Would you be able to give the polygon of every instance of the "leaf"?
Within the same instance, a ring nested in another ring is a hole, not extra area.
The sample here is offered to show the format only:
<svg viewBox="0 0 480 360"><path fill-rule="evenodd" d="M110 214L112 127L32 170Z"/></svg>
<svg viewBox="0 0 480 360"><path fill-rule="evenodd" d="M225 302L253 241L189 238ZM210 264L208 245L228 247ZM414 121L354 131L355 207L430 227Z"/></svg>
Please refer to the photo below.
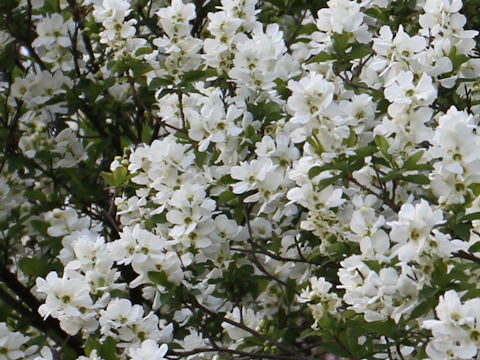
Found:
<svg viewBox="0 0 480 360"><path fill-rule="evenodd" d="M369 156L373 154L378 150L376 146L370 145L367 146L359 148L356 150L355 151L357 155L358 156L363 158Z"/></svg>
<svg viewBox="0 0 480 360"><path fill-rule="evenodd" d="M125 186L128 182L130 176L129 175L127 168L123 166L119 166L111 173L105 172L101 172L100 175L106 181L108 185L117 188L121 188Z"/></svg>
<svg viewBox="0 0 480 360"><path fill-rule="evenodd" d="M44 221L37 219L33 219L35 220L30 220L30 223L32 227L42 235L48 236L47 230L50 225L50 224Z"/></svg>
<svg viewBox="0 0 480 360"><path fill-rule="evenodd" d="M347 55L348 59L353 59L362 58L369 55L372 52L371 45L367 44L354 44L351 50L349 51Z"/></svg>
<svg viewBox="0 0 480 360"><path fill-rule="evenodd" d="M152 70L152 67L147 63L140 61L131 61L129 64L129 68L132 70L134 77L139 77Z"/></svg>
<svg viewBox="0 0 480 360"><path fill-rule="evenodd" d="M376 145L377 145L379 149L385 157L386 158L390 161L391 161L391 155L388 153L389 145L388 141L384 137L380 135L376 135L374 141Z"/></svg>
<svg viewBox="0 0 480 360"><path fill-rule="evenodd" d="M300 35L305 34L309 35L313 33L314 32L318 31L318 28L315 23L309 23L300 27L300 28L297 32L297 36Z"/></svg>
<svg viewBox="0 0 480 360"><path fill-rule="evenodd" d="M350 354L346 351L342 345L334 341L328 341L322 342L322 347L328 352L338 356L349 358L351 354Z"/></svg>
<svg viewBox="0 0 480 360"><path fill-rule="evenodd" d="M479 252L480 252L480 241L479 241L475 243L469 247L468 252L472 253Z"/></svg>
<svg viewBox="0 0 480 360"><path fill-rule="evenodd" d="M173 78L169 77L165 78L153 78L150 82L148 86L148 89L151 90L156 90L160 88L166 87L173 84Z"/></svg>
<svg viewBox="0 0 480 360"><path fill-rule="evenodd" d="M135 53L135 56L138 57L145 54L149 54L153 52L153 50L149 47L141 47L143 48L139 48Z"/></svg>
<svg viewBox="0 0 480 360"><path fill-rule="evenodd" d="M156 284L163 286L165 286L169 285L168 276L164 271L149 271L148 274L149 279Z"/></svg>
<svg viewBox="0 0 480 360"><path fill-rule="evenodd" d="M195 151L195 163L200 169L206 163L207 159L207 153L205 152Z"/></svg>
<svg viewBox="0 0 480 360"><path fill-rule="evenodd" d="M117 345L115 340L111 337L107 337L100 347L98 353L100 357L106 360L117 360L118 358L116 355L116 347Z"/></svg>
<svg viewBox="0 0 480 360"><path fill-rule="evenodd" d="M402 178L402 174L404 170L405 169L396 169L389 172L379 180L381 180L381 182L385 182Z"/></svg>
<svg viewBox="0 0 480 360"><path fill-rule="evenodd" d="M320 191L324 189L330 185L335 183L339 178L339 176L334 176L324 179L321 180L318 185Z"/></svg>
<svg viewBox="0 0 480 360"><path fill-rule="evenodd" d="M239 197L238 196L238 195L233 193L233 192L228 190L223 192L219 195L217 202L218 204L222 204L227 203L232 200Z"/></svg>
<svg viewBox="0 0 480 360"><path fill-rule="evenodd" d="M480 212L472 212L474 213L467 214L460 218L459 222L469 222L471 221L480 219Z"/></svg>
<svg viewBox="0 0 480 360"><path fill-rule="evenodd" d="M92 336L89 336L85 344L85 352L87 356L90 356L90 353L94 350L99 350L101 346L100 342Z"/></svg>
<svg viewBox="0 0 480 360"><path fill-rule="evenodd" d="M430 184L430 181L428 177L422 174L419 174L415 175L408 175L403 177L402 180L416 184L425 185Z"/></svg>
<svg viewBox="0 0 480 360"><path fill-rule="evenodd" d="M393 339L397 336L397 329L395 323L390 319L386 320L388 321L380 321L366 322L362 327L370 332L380 335L386 336Z"/></svg>
<svg viewBox="0 0 480 360"><path fill-rule="evenodd" d="M475 298L480 298L480 289L476 288L471 288L473 289L469 289L462 297L462 301L464 301Z"/></svg>
<svg viewBox="0 0 480 360"><path fill-rule="evenodd" d="M375 18L384 22L388 22L389 18L388 19L388 14L385 10L374 7L370 8L362 10L365 14Z"/></svg>
<svg viewBox="0 0 480 360"><path fill-rule="evenodd" d="M345 54L345 51L351 46L349 43L349 39L350 39L352 35L348 33L344 33L338 34L336 33L332 35L332 40L333 44L332 45L333 49L337 56L341 56L342 58Z"/></svg>
<svg viewBox="0 0 480 360"><path fill-rule="evenodd" d="M299 338L303 340L316 335L316 331L312 329L308 328L304 330L303 330L299 337Z"/></svg>
<svg viewBox="0 0 480 360"><path fill-rule="evenodd" d="M37 258L24 257L19 260L18 265L20 269L24 274L33 276L38 277L44 277L50 270L48 265L45 261L41 260L43 259Z"/></svg>
<svg viewBox="0 0 480 360"><path fill-rule="evenodd" d="M205 77L206 72L203 70L193 70L186 73L182 76L182 82L187 83L193 82Z"/></svg>
<svg viewBox="0 0 480 360"><path fill-rule="evenodd" d="M332 55L326 52L322 52L308 59L307 63L322 63L328 61L335 60L335 57Z"/></svg>
<svg viewBox="0 0 480 360"><path fill-rule="evenodd" d="M410 319L415 319L426 314L427 313L437 305L438 300L435 299L437 298L434 298L424 301L414 308L410 314Z"/></svg>
<svg viewBox="0 0 480 360"><path fill-rule="evenodd" d="M423 156L424 152L423 150L420 150L408 158L406 160L404 164L404 168L408 170L410 170L411 167L417 164L417 163L421 158Z"/></svg>
<svg viewBox="0 0 480 360"><path fill-rule="evenodd" d="M167 223L166 214L165 212L164 212L160 214L156 214L152 216L151 217L150 219L153 223L158 224Z"/></svg>
<svg viewBox="0 0 480 360"><path fill-rule="evenodd" d="M308 175L310 179L312 179L321 173L327 170L331 170L337 168L332 164L327 164L329 165L319 166L315 166L309 169Z"/></svg>
<svg viewBox="0 0 480 360"><path fill-rule="evenodd" d="M470 231L472 227L472 223L461 223L459 224L455 224L452 228L455 235L459 238L463 240L468 241L470 237Z"/></svg>

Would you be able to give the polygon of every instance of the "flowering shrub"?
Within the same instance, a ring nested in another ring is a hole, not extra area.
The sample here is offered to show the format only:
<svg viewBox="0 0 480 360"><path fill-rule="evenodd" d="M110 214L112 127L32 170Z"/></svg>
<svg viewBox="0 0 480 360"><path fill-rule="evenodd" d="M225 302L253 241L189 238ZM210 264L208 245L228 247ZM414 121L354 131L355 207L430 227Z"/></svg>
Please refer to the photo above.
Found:
<svg viewBox="0 0 480 360"><path fill-rule="evenodd" d="M0 196L0 359L52 360L57 359L170 359L322 359L332 355L350 359L480 359L480 131L480 62L476 35L480 21L475 0L314 0L3 0L0 5Z"/></svg>

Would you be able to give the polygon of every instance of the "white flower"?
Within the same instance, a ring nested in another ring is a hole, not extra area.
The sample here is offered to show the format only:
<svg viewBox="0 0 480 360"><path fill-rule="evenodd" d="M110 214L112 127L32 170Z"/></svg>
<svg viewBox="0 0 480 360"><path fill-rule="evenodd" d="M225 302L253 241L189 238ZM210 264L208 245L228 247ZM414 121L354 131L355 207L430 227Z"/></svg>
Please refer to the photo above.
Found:
<svg viewBox="0 0 480 360"><path fill-rule="evenodd" d="M147 339L141 343L141 348L130 347L129 354L132 360L165 360L164 355L168 352L168 347L165 343L160 346L152 339Z"/></svg>
<svg viewBox="0 0 480 360"><path fill-rule="evenodd" d="M29 337L25 336L19 332L13 332L9 330L5 323L1 321L0 326L0 360L14 360L24 358L26 354L25 355L24 349L21 349L29 339Z"/></svg>
<svg viewBox="0 0 480 360"><path fill-rule="evenodd" d="M322 75L311 72L308 77L303 77L299 82L292 80L288 81L288 86L292 93L287 102L288 106L294 114L290 121L294 123L303 124L307 123L310 119L319 115L332 101L335 88L334 84L324 79Z"/></svg>
<svg viewBox="0 0 480 360"><path fill-rule="evenodd" d="M446 359L454 356L458 359L472 359L478 353L478 347L476 343L478 340L478 332L479 328L478 323L480 319L478 315L478 308L480 305L480 299L471 299L462 304L457 292L453 290L449 290L442 296L440 296L439 303L435 309L438 320L426 320L422 323L424 328L431 329L433 337L427 346L426 350L428 355L433 359Z"/></svg>
<svg viewBox="0 0 480 360"><path fill-rule="evenodd" d="M260 321L259 317L255 313L253 309L245 308L242 307L241 310L236 306L232 311L226 314L226 318L234 321L240 323L242 323L246 326L254 330ZM247 331L240 328L234 325L224 321L222 324L222 326L227 332L230 338L234 340L240 340L244 338L253 335Z"/></svg>
<svg viewBox="0 0 480 360"><path fill-rule="evenodd" d="M50 272L45 279L41 278L37 278L36 283L36 291L46 295L45 303L40 306L38 310L40 314L45 318L51 315L52 317L57 318L65 315L69 317L82 317L85 310L90 308L93 304L90 294L90 288L83 278L79 276L71 277L65 273L61 279L55 272Z"/></svg>

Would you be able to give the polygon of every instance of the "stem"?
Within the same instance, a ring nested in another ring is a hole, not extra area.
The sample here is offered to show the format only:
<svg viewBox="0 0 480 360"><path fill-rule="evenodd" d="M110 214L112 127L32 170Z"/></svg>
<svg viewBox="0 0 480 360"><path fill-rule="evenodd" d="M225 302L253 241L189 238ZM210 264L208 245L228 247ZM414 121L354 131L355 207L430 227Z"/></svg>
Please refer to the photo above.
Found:
<svg viewBox="0 0 480 360"><path fill-rule="evenodd" d="M268 342L276 346L276 347L284 352L294 356L294 359L301 360L315 360L308 357L304 357L298 356L298 351L292 349L265 335L254 330L243 324L227 318L207 308L199 303L195 297L191 296L190 299L193 305L203 312L224 322L228 323L241 329L247 332L260 339Z"/></svg>

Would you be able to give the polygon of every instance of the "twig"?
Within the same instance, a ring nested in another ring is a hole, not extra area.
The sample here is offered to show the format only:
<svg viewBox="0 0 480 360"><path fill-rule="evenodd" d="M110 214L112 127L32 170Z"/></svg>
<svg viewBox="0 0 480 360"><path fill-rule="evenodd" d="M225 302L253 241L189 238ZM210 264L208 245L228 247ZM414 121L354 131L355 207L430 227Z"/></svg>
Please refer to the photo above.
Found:
<svg viewBox="0 0 480 360"><path fill-rule="evenodd" d="M215 312L200 304L195 297L191 296L190 299L193 305L203 312L222 321L239 328L262 340L266 341L274 345L279 349L284 352L294 356L295 359L300 360L314 360L313 358L307 357L298 356L298 351L292 349L265 335L254 330L243 324L227 318Z"/></svg>
<svg viewBox="0 0 480 360"><path fill-rule="evenodd" d="M463 250L461 250L454 253L452 253L452 257L455 257L463 259L472 261L478 264L480 264L480 258L474 255Z"/></svg>
<svg viewBox="0 0 480 360"><path fill-rule="evenodd" d="M269 278L274 281L282 285L295 294L299 295L298 294L297 290L291 286L291 285L269 273L265 268L260 262L256 256L254 252L250 254L250 257L258 269L263 273ZM255 245L249 219L249 214L245 206L245 213L246 221L249 237L248 241L254 251Z"/></svg>

